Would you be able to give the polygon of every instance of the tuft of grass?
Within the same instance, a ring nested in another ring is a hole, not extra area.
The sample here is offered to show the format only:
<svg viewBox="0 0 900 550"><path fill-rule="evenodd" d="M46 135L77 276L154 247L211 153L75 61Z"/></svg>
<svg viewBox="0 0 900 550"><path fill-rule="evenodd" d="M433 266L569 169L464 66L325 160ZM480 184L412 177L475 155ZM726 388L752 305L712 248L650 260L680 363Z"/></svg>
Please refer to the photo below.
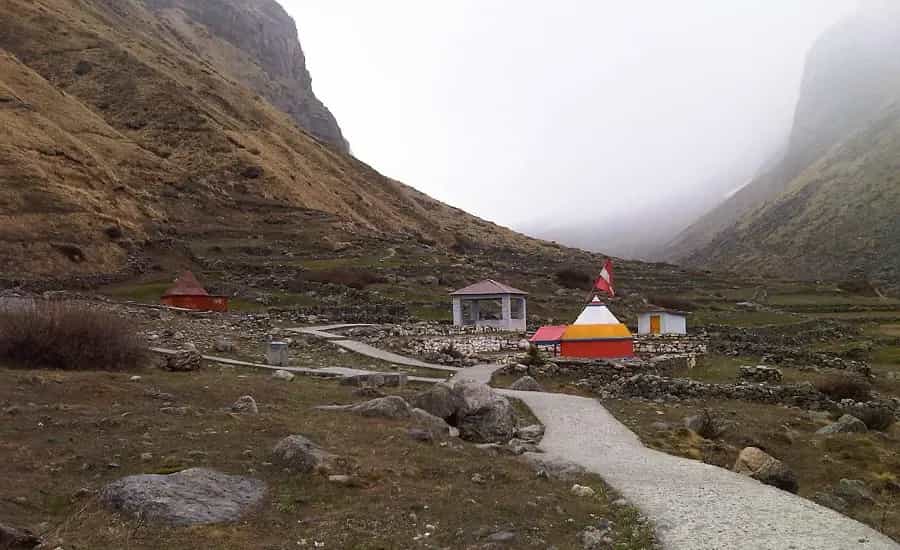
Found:
<svg viewBox="0 0 900 550"><path fill-rule="evenodd" d="M91 309L76 302L53 302L38 304L30 308L0 312L0 359L10 362L14 366L68 370L123 370L133 368L142 364L146 357L146 351L141 340L129 324L119 317L108 313Z"/></svg>

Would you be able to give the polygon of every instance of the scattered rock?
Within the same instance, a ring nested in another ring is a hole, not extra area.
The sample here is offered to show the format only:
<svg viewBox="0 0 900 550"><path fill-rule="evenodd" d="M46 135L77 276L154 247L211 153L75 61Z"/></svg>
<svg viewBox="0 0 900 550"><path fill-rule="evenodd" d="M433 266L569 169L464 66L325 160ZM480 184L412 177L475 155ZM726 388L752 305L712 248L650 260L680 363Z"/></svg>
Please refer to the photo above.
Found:
<svg viewBox="0 0 900 550"><path fill-rule="evenodd" d="M385 386L392 387L402 387L406 385L407 381L407 375L402 373L366 373L362 374L352 375L341 378L340 383L344 385L352 385L360 387L381 387Z"/></svg>
<svg viewBox="0 0 900 550"><path fill-rule="evenodd" d="M511 531L499 531L488 536L486 540L493 542L510 542L516 538L516 533Z"/></svg>
<svg viewBox="0 0 900 550"><path fill-rule="evenodd" d="M294 380L295 376L294 374L288 371L282 370L277 370L273 373L272 378L289 382Z"/></svg>
<svg viewBox="0 0 900 550"><path fill-rule="evenodd" d="M252 396L246 395L240 397L231 407L231 411L240 414L258 414L259 410L255 400Z"/></svg>
<svg viewBox="0 0 900 550"><path fill-rule="evenodd" d="M43 542L38 536L27 530L15 528L4 524L0 524L0 549L9 550L29 550L38 546Z"/></svg>
<svg viewBox="0 0 900 550"><path fill-rule="evenodd" d="M658 431L668 431L672 429L671 425L665 422L657 421L658 422L653 422L650 426L653 430Z"/></svg>
<svg viewBox="0 0 900 550"><path fill-rule="evenodd" d="M604 550L613 548L613 542L612 538L608 536L608 530L602 530L593 526L589 526L579 533L579 540L585 550Z"/></svg>
<svg viewBox="0 0 900 550"><path fill-rule="evenodd" d="M841 479L833 490L834 494L848 502L860 504L864 503L869 504L874 503L874 496L862 480Z"/></svg>
<svg viewBox="0 0 900 550"><path fill-rule="evenodd" d="M591 487L575 484L571 487L570 492L574 495L580 497L593 497L596 493Z"/></svg>
<svg viewBox="0 0 900 550"><path fill-rule="evenodd" d="M766 484L794 493L798 491L798 484L796 476L785 464L756 447L747 447L741 451L733 468L735 472L746 475Z"/></svg>
<svg viewBox="0 0 900 550"><path fill-rule="evenodd" d="M376 388L367 386L363 386L353 390L352 393L355 397L359 397L371 399L376 398L383 397L386 395Z"/></svg>
<svg viewBox="0 0 900 550"><path fill-rule="evenodd" d="M300 435L291 435L278 442L272 452L272 463L296 472L305 473L316 471L326 471L332 467L337 457L330 452L326 451L304 436Z"/></svg>
<svg viewBox="0 0 900 550"><path fill-rule="evenodd" d="M213 344L213 348L216 352L225 353L232 353L235 351L235 347L234 343L230 340L223 337L219 337L215 339Z"/></svg>
<svg viewBox="0 0 900 550"><path fill-rule="evenodd" d="M814 496L812 500L819 504L843 513L847 511L848 504L846 500L838 496L828 492L817 492Z"/></svg>
<svg viewBox="0 0 900 550"><path fill-rule="evenodd" d="M534 424L516 429L516 433L517 437L525 441L532 442L538 442L543 437L545 429L543 425L539 424Z"/></svg>
<svg viewBox="0 0 900 550"><path fill-rule="evenodd" d="M216 471L200 468L194 468L168 475L145 474L126 477L107 485L101 493L101 500L110 508L132 515L141 519L180 525L208 524L235 521L260 504L266 493L266 485L261 481L250 478L227 475Z"/></svg>
<svg viewBox="0 0 900 550"><path fill-rule="evenodd" d="M858 433L867 432L868 428L864 422L857 418L848 414L844 414L835 422L816 431L816 433L823 435L841 433Z"/></svg>
<svg viewBox="0 0 900 550"><path fill-rule="evenodd" d="M202 367L202 357L200 353L195 350L181 350L172 354L166 355L163 369L174 372L188 372L198 370Z"/></svg>
<svg viewBox="0 0 900 550"><path fill-rule="evenodd" d="M523 376L511 384L509 389L517 391L535 391L537 392L544 391L543 387L531 376Z"/></svg>
<svg viewBox="0 0 900 550"><path fill-rule="evenodd" d="M328 478L329 482L348 487L359 487L363 485L361 480L355 476L347 475L339 474L341 475L329 475Z"/></svg>
<svg viewBox="0 0 900 550"><path fill-rule="evenodd" d="M134 382L138 382L142 380L142 377L137 375L134 375L129 378L130 381Z"/></svg>
<svg viewBox="0 0 900 550"><path fill-rule="evenodd" d="M251 179L257 179L263 175L263 167L252 165L248 166L242 170L241 174L244 178Z"/></svg>

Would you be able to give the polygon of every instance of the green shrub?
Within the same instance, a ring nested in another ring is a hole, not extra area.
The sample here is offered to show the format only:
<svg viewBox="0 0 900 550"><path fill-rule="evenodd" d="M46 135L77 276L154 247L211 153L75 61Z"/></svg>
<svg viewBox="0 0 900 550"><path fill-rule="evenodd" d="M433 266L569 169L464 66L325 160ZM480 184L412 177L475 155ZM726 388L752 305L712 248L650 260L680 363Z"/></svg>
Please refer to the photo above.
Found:
<svg viewBox="0 0 900 550"><path fill-rule="evenodd" d="M35 306L0 312L0 359L7 361L14 367L49 368L67 370L124 370L140 366L147 357L147 351L142 341L129 323L121 318L74 302L57 302L53 303L40 303Z"/></svg>

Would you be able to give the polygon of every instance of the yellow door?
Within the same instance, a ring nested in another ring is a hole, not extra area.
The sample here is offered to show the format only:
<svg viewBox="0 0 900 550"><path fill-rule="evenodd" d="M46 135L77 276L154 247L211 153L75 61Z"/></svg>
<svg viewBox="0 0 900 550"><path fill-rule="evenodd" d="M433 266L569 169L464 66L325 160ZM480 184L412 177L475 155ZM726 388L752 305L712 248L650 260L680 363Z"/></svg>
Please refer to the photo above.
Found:
<svg viewBox="0 0 900 550"><path fill-rule="evenodd" d="M658 315L650 315L650 330L651 334L661 334L661 317Z"/></svg>

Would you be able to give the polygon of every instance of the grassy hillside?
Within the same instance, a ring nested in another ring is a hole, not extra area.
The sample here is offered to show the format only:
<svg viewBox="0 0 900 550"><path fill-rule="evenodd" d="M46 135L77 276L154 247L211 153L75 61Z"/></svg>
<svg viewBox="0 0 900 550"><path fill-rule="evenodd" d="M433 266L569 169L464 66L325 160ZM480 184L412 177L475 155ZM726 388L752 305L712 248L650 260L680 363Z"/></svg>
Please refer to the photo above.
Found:
<svg viewBox="0 0 900 550"><path fill-rule="evenodd" d="M8 16L1 29L0 112L6 130L0 136L3 162L0 183L5 207L0 222L0 255L3 279L59 278L75 275L109 275L130 267L127 262L152 249L179 258L190 252L178 244L216 238L220 234L258 235L273 227L286 238L293 232L316 230L315 248L332 249L349 237L402 239L408 237L439 246L511 246L521 249L545 249L545 245L448 207L407 186L384 177L361 162L305 133L290 117L242 83L233 73L253 63L233 61L242 53L196 21L185 21L186 11L163 10L159 16L139 1L1 0L0 7ZM188 41L174 24L176 14L181 28L190 27L194 36L207 38Z"/></svg>

